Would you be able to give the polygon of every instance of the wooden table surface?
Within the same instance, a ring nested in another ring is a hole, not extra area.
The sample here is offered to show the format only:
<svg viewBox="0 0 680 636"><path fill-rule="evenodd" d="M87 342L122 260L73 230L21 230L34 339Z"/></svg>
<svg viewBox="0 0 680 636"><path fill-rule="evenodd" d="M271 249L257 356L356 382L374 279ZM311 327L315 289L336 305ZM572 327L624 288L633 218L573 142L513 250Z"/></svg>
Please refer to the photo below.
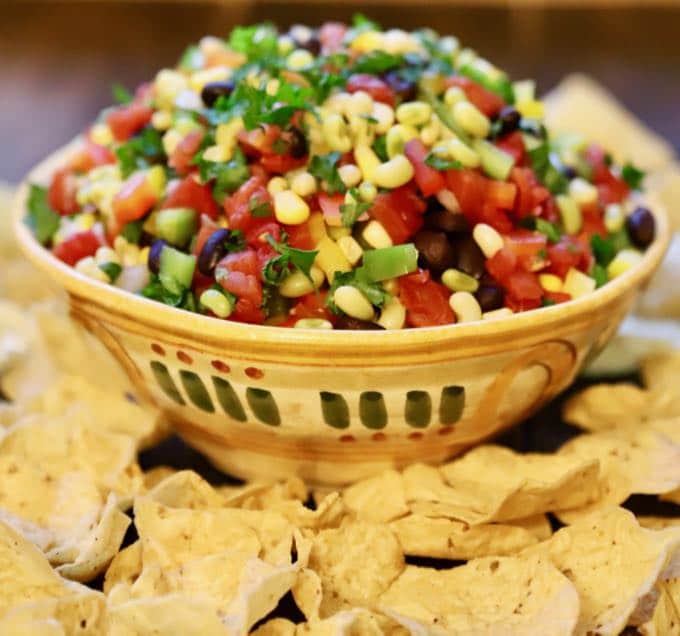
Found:
<svg viewBox="0 0 680 636"><path fill-rule="evenodd" d="M680 148L680 7L650 9L616 8L595 10L478 8L448 7L417 2L396 7L383 3L369 9L358 3L307 4L303 2L270 2L209 4L86 2L40 2L1 0L0 11L0 179L18 181L32 164L79 132L110 100L110 85L115 80L130 86L152 77L158 68L174 64L184 46L205 34L226 35L234 24L271 18L283 27L297 21L315 23L328 19L347 19L360 8L385 25L407 27L430 25L442 32L453 33L517 77L537 77L540 89L547 90L569 71L587 71L611 89L626 105Z"/></svg>

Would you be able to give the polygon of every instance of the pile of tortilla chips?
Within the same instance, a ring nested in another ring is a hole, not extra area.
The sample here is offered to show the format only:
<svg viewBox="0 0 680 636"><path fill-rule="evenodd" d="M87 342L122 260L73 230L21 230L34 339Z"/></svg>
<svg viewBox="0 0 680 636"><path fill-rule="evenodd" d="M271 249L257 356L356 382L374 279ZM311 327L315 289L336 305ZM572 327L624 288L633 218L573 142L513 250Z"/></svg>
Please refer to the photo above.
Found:
<svg viewBox="0 0 680 636"><path fill-rule="evenodd" d="M680 635L680 384L680 353L649 356L641 366L645 389L631 384L595 385L567 401L563 418L583 431L552 454L520 453L499 445L484 445L443 466L410 465L402 471L390 470L337 491L312 490L295 477L284 482L214 486L195 472L158 466L144 473L138 463L139 454L169 434L160 413L138 404L124 375L103 349L69 320L64 302L42 276L17 255L0 191L0 391L8 400L0 403L0 635L204 636L467 635L536 636L642 634L646 636ZM579 96L588 91L588 122L595 122L594 108L624 118L593 85L573 77L549 101L551 112L577 130ZM634 126L620 142L639 149L648 140L642 162L666 185L673 183L670 149ZM666 516L636 516L625 508L633 495L655 502ZM613 127L594 125L600 136ZM600 140L611 148L616 139Z"/></svg>

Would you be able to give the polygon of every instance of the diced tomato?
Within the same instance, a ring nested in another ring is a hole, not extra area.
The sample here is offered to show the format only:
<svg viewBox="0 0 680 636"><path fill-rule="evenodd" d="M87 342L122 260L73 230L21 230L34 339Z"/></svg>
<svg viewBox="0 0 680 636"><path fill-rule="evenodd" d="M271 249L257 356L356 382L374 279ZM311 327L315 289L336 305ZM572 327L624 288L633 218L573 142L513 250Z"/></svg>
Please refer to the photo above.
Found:
<svg viewBox="0 0 680 636"><path fill-rule="evenodd" d="M228 219L230 228L237 229L247 232L250 226L257 220L252 217L250 211L250 204L251 200L256 200L260 203L267 202L271 202L271 198L266 188L266 179L254 176L249 179L245 182L230 196L225 199L224 205L224 209Z"/></svg>
<svg viewBox="0 0 680 636"><path fill-rule="evenodd" d="M342 225L342 220L340 208L344 201L344 195L340 194L330 195L324 191L320 191L317 196L318 202L324 217L324 221L330 226L334 226L338 227Z"/></svg>
<svg viewBox="0 0 680 636"><path fill-rule="evenodd" d="M310 223L306 222L299 225L287 225L283 227L288 236L288 244L292 247L304 250L312 250L316 247L316 243L311 234L309 224Z"/></svg>
<svg viewBox="0 0 680 636"><path fill-rule="evenodd" d="M528 168L514 167L511 171L509 180L517 186L517 195L514 210L516 216L521 219L533 215L538 215L541 211L540 207L550 196L550 192L541 185L532 169Z"/></svg>
<svg viewBox="0 0 680 636"><path fill-rule="evenodd" d="M77 172L87 172L92 169L99 166L115 163L116 158L112 152L106 147L87 140L82 149L78 151L71 160L70 164L71 168Z"/></svg>
<svg viewBox="0 0 680 636"><path fill-rule="evenodd" d="M582 244L573 237L565 236L557 243L548 245L547 249L549 264L548 271L555 274L563 279L571 267L578 268L586 254Z"/></svg>
<svg viewBox="0 0 680 636"><path fill-rule="evenodd" d="M394 106L395 100L395 94L388 84L379 78L373 75L365 73L358 73L350 76L346 85L345 90L350 93L361 91L368 93L375 101Z"/></svg>
<svg viewBox="0 0 680 636"><path fill-rule="evenodd" d="M273 258L277 257L280 254L273 248L269 242L261 242L255 246L255 250L258 263L258 267L261 280L263 280L263 269L268 262Z"/></svg>
<svg viewBox="0 0 680 636"><path fill-rule="evenodd" d="M52 251L55 256L69 265L74 266L82 259L89 256L93 256L102 244L101 240L92 230L76 233L54 247Z"/></svg>
<svg viewBox="0 0 680 636"><path fill-rule="evenodd" d="M504 287L515 270L517 266L517 257L514 251L508 247L503 247L493 256L486 261L485 265L488 272Z"/></svg>
<svg viewBox="0 0 680 636"><path fill-rule="evenodd" d="M253 324L263 324L266 318L264 312L258 305L247 298L243 297L242 298L238 298L233 311L229 318L230 320Z"/></svg>
<svg viewBox="0 0 680 636"><path fill-rule="evenodd" d="M145 104L149 105L153 101L154 82L143 82L138 85L135 90L134 97L134 102L140 104Z"/></svg>
<svg viewBox="0 0 680 636"><path fill-rule="evenodd" d="M537 232L531 232L527 230L516 230L505 236L505 242L506 246L513 251L517 259L519 266L526 271L534 271L543 263L547 262L547 238L544 234Z"/></svg>
<svg viewBox="0 0 680 636"><path fill-rule="evenodd" d="M153 109L141 103L135 102L128 105L118 107L107 116L106 121L117 141L121 142L125 141L140 130L151 120L153 113Z"/></svg>
<svg viewBox="0 0 680 636"><path fill-rule="evenodd" d="M404 152L412 165L415 173L414 177L417 185L421 192L425 196L430 196L435 194L446 187L446 182L443 174L439 171L427 165L425 160L429 153L429 151L419 138L415 138L405 143Z"/></svg>
<svg viewBox="0 0 680 636"><path fill-rule="evenodd" d="M113 211L119 223L123 225L131 221L137 220L145 216L158 200L158 195L143 172L138 172L130 176L124 183L121 189L115 196L113 200Z"/></svg>
<svg viewBox="0 0 680 636"><path fill-rule="evenodd" d="M515 165L520 166L524 163L526 156L525 145L521 133L516 131L500 138L495 141L495 145L502 150L515 158Z"/></svg>
<svg viewBox="0 0 680 636"><path fill-rule="evenodd" d="M446 88L456 86L460 88L465 92L467 99L471 102L483 113L488 117L495 117L503 107L505 103L501 97L485 88L467 77L457 76L451 76L446 78L445 83Z"/></svg>
<svg viewBox="0 0 680 636"><path fill-rule="evenodd" d="M347 31L347 27L345 24L338 22L326 22L319 28L319 37L322 47L322 52L325 54L336 52L342 48L344 38Z"/></svg>
<svg viewBox="0 0 680 636"><path fill-rule="evenodd" d="M259 243L268 243L266 236L271 236L275 241L279 241L281 236L281 226L270 216L265 218L254 218L248 227L245 237L247 243L251 245L256 245Z"/></svg>
<svg viewBox="0 0 680 636"><path fill-rule="evenodd" d="M207 276L203 274L196 268L193 275L192 282L192 289L198 298L203 292L212 287L216 283L213 277Z"/></svg>
<svg viewBox="0 0 680 636"><path fill-rule="evenodd" d="M572 298L570 294L559 292L545 292L545 298L546 298L552 301L556 304L558 304L569 301Z"/></svg>
<svg viewBox="0 0 680 636"><path fill-rule="evenodd" d="M200 148L204 135L201 130L193 130L188 133L179 143L174 150L168 160L168 165L176 170L179 175L183 176L189 173L194 167L191 163Z"/></svg>
<svg viewBox="0 0 680 636"><path fill-rule="evenodd" d="M238 136L239 144L246 155L252 158L257 158L264 169L271 173L281 174L302 166L306 164L308 159L307 155L296 158L287 153L277 153L275 143L282 138L283 132L279 126L266 124L251 131L241 131Z"/></svg>
<svg viewBox="0 0 680 636"><path fill-rule="evenodd" d="M55 172L49 187L47 195L48 202L53 210L62 215L68 215L73 214L78 211L79 207L76 199L78 184L76 176L73 170L69 168L64 168Z"/></svg>
<svg viewBox="0 0 680 636"><path fill-rule="evenodd" d="M586 158L593 170L592 177L592 182L598 186L599 199L604 206L610 203L619 203L627 198L630 193L630 189L626 182L622 179L613 174L606 162L604 150L599 145L592 144L586 151Z"/></svg>
<svg viewBox="0 0 680 636"><path fill-rule="evenodd" d="M208 239L219 227L208 215L202 214L200 220L200 226L193 246L192 253L195 255L199 255Z"/></svg>
<svg viewBox="0 0 680 636"><path fill-rule="evenodd" d="M260 160L261 165L270 173L279 174L283 174L302 166L307 163L307 156L297 159L288 154L279 154L273 153L263 155Z"/></svg>
<svg viewBox="0 0 680 636"><path fill-rule="evenodd" d="M311 293L301 297L296 304L290 311L290 318L293 319L293 324L298 320L306 318L321 318L333 322L337 321L337 317L329 311L325 304L327 293L326 291L321 291L317 293Z"/></svg>
<svg viewBox="0 0 680 636"><path fill-rule="evenodd" d="M415 191L413 187L408 184L387 192L381 193L377 196L369 210L369 215L381 223L395 244L407 242L423 225L423 215L426 209L426 203Z"/></svg>
<svg viewBox="0 0 680 636"><path fill-rule="evenodd" d="M163 209L177 207L185 207L194 209L200 214L204 214L208 216L212 219L216 219L219 215L220 209L213 196L211 187L207 184L200 184L193 176L189 175L182 180L167 196L161 207Z"/></svg>
<svg viewBox="0 0 680 636"><path fill-rule="evenodd" d="M515 184L503 181L491 180L486 179L485 188L485 202L496 207L506 210L512 209L514 205L518 189Z"/></svg>
<svg viewBox="0 0 680 636"><path fill-rule="evenodd" d="M538 278L535 274L518 269L516 269L505 283L504 287L511 298L520 301L531 301L540 300L543 294L543 290L539 283Z"/></svg>
<svg viewBox="0 0 680 636"><path fill-rule="evenodd" d="M450 170L446 172L446 179L448 186L454 193L464 215L475 222L479 211L485 199L486 179L475 170Z"/></svg>
<svg viewBox="0 0 680 636"><path fill-rule="evenodd" d="M239 298L245 298L258 307L263 303L263 292L260 280L260 267L255 249L247 249L242 251L228 254L216 265L215 278L222 287Z"/></svg>
<svg viewBox="0 0 680 636"><path fill-rule="evenodd" d="M429 271L420 270L411 274L399 277L399 297L406 309L406 323L412 327L418 327L442 325L456 322L456 317L448 302L450 291L442 285L431 280Z"/></svg>
<svg viewBox="0 0 680 636"><path fill-rule="evenodd" d="M506 293L505 300L505 306L509 308L514 312L522 312L535 309L541 306L541 298L525 299L517 299Z"/></svg>

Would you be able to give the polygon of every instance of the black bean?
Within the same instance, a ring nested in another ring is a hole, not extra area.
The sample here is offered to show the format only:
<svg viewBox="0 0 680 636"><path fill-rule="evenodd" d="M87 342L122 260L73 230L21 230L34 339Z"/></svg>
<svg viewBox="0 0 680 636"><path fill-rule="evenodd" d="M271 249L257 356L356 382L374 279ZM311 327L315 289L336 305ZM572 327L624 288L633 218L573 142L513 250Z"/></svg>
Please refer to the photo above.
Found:
<svg viewBox="0 0 680 636"><path fill-rule="evenodd" d="M400 101L413 101L417 96L417 87L416 83L408 80L399 75L397 72L392 71L387 73L383 76L383 79L394 92Z"/></svg>
<svg viewBox="0 0 680 636"><path fill-rule="evenodd" d="M167 244L163 239L157 239L149 248L147 264L149 271L155 274L159 274L161 252Z"/></svg>
<svg viewBox="0 0 680 636"><path fill-rule="evenodd" d="M631 241L637 246L643 248L648 246L654 240L655 234L655 219L649 209L642 207L638 207L626 218L626 226Z"/></svg>
<svg viewBox="0 0 680 636"><path fill-rule="evenodd" d="M305 49L315 56L318 56L321 51L321 43L319 39L316 35L312 35L305 40L295 40L295 44L297 48Z"/></svg>
<svg viewBox="0 0 680 636"><path fill-rule="evenodd" d="M426 214L424 218L427 229L438 230L449 233L455 233L470 232L470 227L468 222L463 214L452 212L444 208L439 209L434 209Z"/></svg>
<svg viewBox="0 0 680 636"><path fill-rule="evenodd" d="M504 292L501 287L494 285L481 285L475 293L475 296L483 312L491 311L503 307L504 303Z"/></svg>
<svg viewBox="0 0 680 636"><path fill-rule="evenodd" d="M298 127L292 127L289 132L289 139L288 141L289 147L288 151L291 156L296 159L302 158L308 154L308 142L303 132Z"/></svg>
<svg viewBox="0 0 680 636"><path fill-rule="evenodd" d="M345 315L341 315L335 324L335 329L346 330L384 330L382 326L372 322L358 319Z"/></svg>
<svg viewBox="0 0 680 636"><path fill-rule="evenodd" d="M430 269L434 274L439 273L453 266L455 262L455 252L446 234L442 232L435 232L427 230L421 230L414 238L414 243L419 253L419 263L421 267Z"/></svg>
<svg viewBox="0 0 680 636"><path fill-rule="evenodd" d="M197 267L200 272L207 276L212 276L216 265L226 253L226 243L229 239L231 235L230 229L220 228L213 233L206 241L198 257Z"/></svg>
<svg viewBox="0 0 680 636"><path fill-rule="evenodd" d="M480 278L485 272L485 257L478 245L470 236L466 236L454 242L454 248L456 256L456 268L476 278Z"/></svg>
<svg viewBox="0 0 680 636"><path fill-rule="evenodd" d="M206 106L211 107L214 105L218 98L222 96L229 97L235 88L234 82L227 80L223 81L219 81L211 82L205 85L201 92L201 97L203 102Z"/></svg>
<svg viewBox="0 0 680 636"><path fill-rule="evenodd" d="M499 136L503 136L517 130L521 120L521 115L513 106L506 106L499 112L498 119L500 125Z"/></svg>

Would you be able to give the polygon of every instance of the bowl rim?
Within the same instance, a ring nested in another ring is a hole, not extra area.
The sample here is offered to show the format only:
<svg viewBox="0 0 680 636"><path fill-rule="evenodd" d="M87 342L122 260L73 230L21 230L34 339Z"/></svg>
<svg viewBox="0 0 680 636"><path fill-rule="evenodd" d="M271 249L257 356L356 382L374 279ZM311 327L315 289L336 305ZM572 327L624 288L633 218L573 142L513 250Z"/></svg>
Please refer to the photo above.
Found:
<svg viewBox="0 0 680 636"><path fill-rule="evenodd" d="M659 266L670 241L671 232L665 208L657 198L647 192L641 199L652 209L656 222L656 238L646 250L640 263L604 286L587 295L562 304L539 308L498 319L438 326L383 331L361 330L356 331L296 329L250 324L218 319L171 307L87 277L56 258L35 239L30 229L24 222L30 183L45 183L52 172L68 158L83 138L79 136L50 155L30 170L19 186L12 202L14 229L21 249L28 258L82 304L97 305L100 311L108 312L187 341L208 341L215 344L249 344L264 343L308 356L316 354L310 347L341 353L357 352L364 356L367 350L383 353L425 347L431 351L442 345L480 343L492 336L505 342L508 349L519 347L532 328L541 327L540 332L550 332L570 323L587 319L587 314L603 309L645 282Z"/></svg>

